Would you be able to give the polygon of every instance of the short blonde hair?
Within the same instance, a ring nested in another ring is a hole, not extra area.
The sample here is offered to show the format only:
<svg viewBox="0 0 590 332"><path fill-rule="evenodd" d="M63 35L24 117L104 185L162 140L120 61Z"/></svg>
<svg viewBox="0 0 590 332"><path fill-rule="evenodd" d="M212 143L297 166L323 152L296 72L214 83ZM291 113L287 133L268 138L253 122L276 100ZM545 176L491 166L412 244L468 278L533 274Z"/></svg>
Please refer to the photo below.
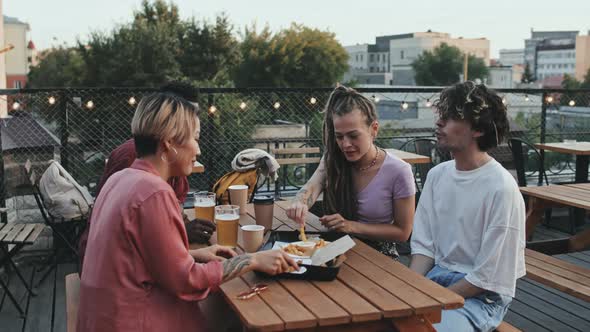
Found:
<svg viewBox="0 0 590 332"><path fill-rule="evenodd" d="M173 93L167 92L156 92L142 98L138 105L131 123L131 131L135 140L136 152L138 157L154 154L156 153L159 142L165 140L171 140L176 143L180 144L192 138L197 128L198 122L198 106L182 97Z"/></svg>

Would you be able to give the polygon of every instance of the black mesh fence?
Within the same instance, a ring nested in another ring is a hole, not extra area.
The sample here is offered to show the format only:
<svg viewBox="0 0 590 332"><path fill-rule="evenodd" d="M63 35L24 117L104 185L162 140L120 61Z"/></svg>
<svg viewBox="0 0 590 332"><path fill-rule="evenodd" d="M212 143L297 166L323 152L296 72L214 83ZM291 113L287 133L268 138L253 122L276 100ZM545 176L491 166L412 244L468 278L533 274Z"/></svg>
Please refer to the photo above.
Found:
<svg viewBox="0 0 590 332"><path fill-rule="evenodd" d="M154 90L121 88L89 89L0 90L0 109L8 109L8 115L0 119L2 146L2 174L6 197L18 194L19 186L26 181L22 165L29 159L40 175L50 159L59 160L78 182L93 191L99 179L110 151L130 138L130 124L136 105L142 97ZM206 173L190 175L189 179L192 190L207 190L221 176L231 170L231 160L241 150L254 147L269 151L274 148L311 146L322 148L322 110L332 89L326 88L312 89L201 89L198 102L201 109L201 163L205 165ZM514 90L498 90L508 106L512 135L522 137L531 142L554 142L567 140L590 141L590 90L567 91L559 90ZM358 89L376 102L380 120L379 145L386 148L399 148L409 139L417 137L432 137L436 115L431 106L441 89L435 88L362 88ZM571 176L573 164L571 155L546 153L545 163L554 175ZM294 186L302 184L311 175L307 168L297 170L290 179ZM491 152L500 161L510 165L510 151L505 145ZM264 189L274 191L274 184L266 183ZM530 166L529 176L534 176L534 167Z"/></svg>

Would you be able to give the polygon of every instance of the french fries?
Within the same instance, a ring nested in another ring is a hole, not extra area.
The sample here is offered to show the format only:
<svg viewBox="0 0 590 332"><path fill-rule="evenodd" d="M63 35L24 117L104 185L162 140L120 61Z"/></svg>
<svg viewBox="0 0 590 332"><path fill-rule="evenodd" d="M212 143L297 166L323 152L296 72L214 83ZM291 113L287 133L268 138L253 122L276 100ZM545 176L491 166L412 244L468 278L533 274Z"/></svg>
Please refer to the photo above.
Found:
<svg viewBox="0 0 590 332"><path fill-rule="evenodd" d="M300 234L299 236L301 241L307 242L307 238L306 236L304 227L301 227L299 230Z"/></svg>

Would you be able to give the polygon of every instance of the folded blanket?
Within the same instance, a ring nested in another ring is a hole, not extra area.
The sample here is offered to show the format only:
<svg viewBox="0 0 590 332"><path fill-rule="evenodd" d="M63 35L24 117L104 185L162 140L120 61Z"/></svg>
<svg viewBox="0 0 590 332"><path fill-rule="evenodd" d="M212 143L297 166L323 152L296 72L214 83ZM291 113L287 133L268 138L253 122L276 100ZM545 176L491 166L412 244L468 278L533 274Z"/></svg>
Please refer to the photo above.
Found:
<svg viewBox="0 0 590 332"><path fill-rule="evenodd" d="M261 175L268 176L272 176L273 180L278 179L277 171L280 167L280 166L273 156L272 156L265 151L260 149L247 149L237 153L232 162L232 169L236 171L241 172L260 167L261 171Z"/></svg>

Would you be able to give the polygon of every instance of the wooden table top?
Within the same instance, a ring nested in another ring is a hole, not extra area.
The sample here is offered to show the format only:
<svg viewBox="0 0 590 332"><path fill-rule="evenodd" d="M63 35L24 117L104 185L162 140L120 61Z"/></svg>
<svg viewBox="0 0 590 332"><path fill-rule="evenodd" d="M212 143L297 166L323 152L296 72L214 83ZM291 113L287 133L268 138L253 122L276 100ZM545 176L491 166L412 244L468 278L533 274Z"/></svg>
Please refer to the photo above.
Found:
<svg viewBox="0 0 590 332"><path fill-rule="evenodd" d="M578 183L580 184L555 185L532 187L521 187L520 189L521 193L534 197L574 207L590 210L590 183Z"/></svg>
<svg viewBox="0 0 590 332"><path fill-rule="evenodd" d="M590 155L590 142L573 142L561 143L539 143L534 145L539 149L547 150L551 151L571 154L578 155Z"/></svg>
<svg viewBox="0 0 590 332"><path fill-rule="evenodd" d="M417 154L409 152L396 149L386 149L386 151L411 164L417 164L428 163L432 162L430 157Z"/></svg>
<svg viewBox="0 0 590 332"><path fill-rule="evenodd" d="M195 161L193 165L192 173L203 173L205 170L204 165L200 163L197 161Z"/></svg>
<svg viewBox="0 0 590 332"><path fill-rule="evenodd" d="M34 223L30 224L24 223L8 223L4 224L0 223L0 244L33 244L45 227L45 224Z"/></svg>
<svg viewBox="0 0 590 332"><path fill-rule="evenodd" d="M324 282L278 279L264 279L250 273L222 284L221 290L226 300L237 313L247 330L286 330L304 328L339 331L355 328L371 330L394 324L402 330L420 330L420 324L424 324L425 318L434 323L440 321L441 310L463 307L463 298L441 286L414 272L402 264L382 254L355 238L356 246L346 254L347 259L341 267L338 277L335 281ZM298 226L286 217L285 209L291 202L285 201L275 202L273 228L281 230L295 230ZM267 290L248 300L239 300L235 297L258 282L270 285ZM317 216L308 213L306 225L308 231L325 231ZM255 224L253 205L249 204L247 208L247 215L241 215L240 225ZM242 242L240 230L238 244ZM190 217L190 210L185 210Z"/></svg>

